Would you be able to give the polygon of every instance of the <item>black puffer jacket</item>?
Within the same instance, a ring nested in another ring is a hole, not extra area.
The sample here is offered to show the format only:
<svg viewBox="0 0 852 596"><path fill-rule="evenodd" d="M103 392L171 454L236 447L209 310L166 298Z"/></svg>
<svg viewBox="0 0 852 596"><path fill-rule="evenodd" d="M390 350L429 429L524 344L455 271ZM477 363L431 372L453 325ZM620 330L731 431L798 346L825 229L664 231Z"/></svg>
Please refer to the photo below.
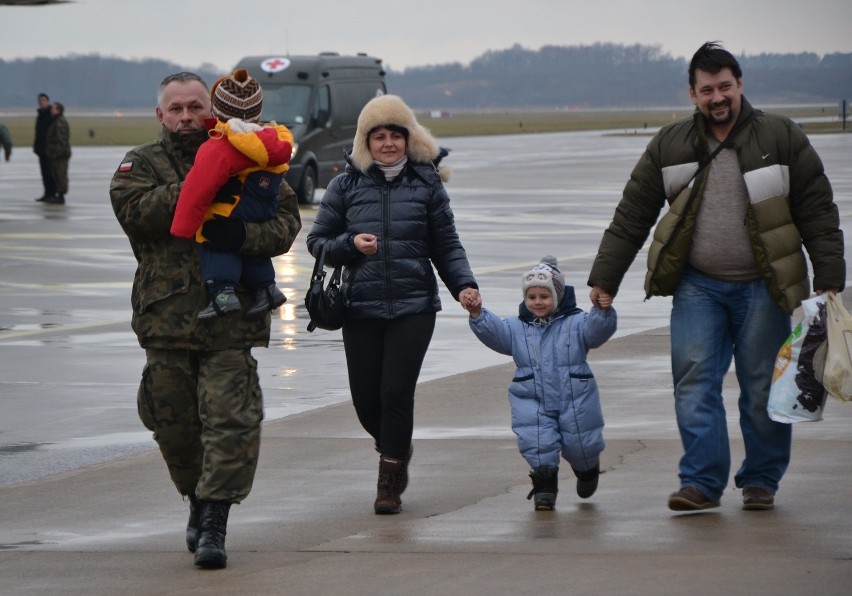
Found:
<svg viewBox="0 0 852 596"><path fill-rule="evenodd" d="M331 266L344 265L344 290L346 297L346 317L352 319L376 318L385 319L442 310L432 264L455 299L465 287L478 288L456 230L448 196L436 167L447 151L443 151L434 164L408 163L394 180L386 181L382 172L373 165L364 173L351 165L329 184L307 239L307 245L311 255L318 256L325 244L329 244L326 261ZM354 247L353 238L360 233L374 234L378 239L378 253L372 256L365 256Z"/></svg>

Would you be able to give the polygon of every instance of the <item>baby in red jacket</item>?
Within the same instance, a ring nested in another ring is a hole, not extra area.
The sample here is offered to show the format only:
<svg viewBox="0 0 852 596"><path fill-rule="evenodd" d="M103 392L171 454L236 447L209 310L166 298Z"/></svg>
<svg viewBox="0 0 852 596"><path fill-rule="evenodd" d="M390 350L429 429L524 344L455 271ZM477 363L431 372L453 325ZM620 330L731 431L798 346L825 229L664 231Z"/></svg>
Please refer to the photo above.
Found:
<svg viewBox="0 0 852 596"><path fill-rule="evenodd" d="M270 258L222 251L209 244L201 231L202 225L212 219L224 218L241 221L260 222L276 217L279 190L292 154L293 135L284 125L259 123L263 98L262 88L246 69L237 69L232 75L219 78L211 88L212 111L217 120L210 132L210 139L202 144L182 187L170 232L176 237L196 239L202 271L211 297L210 304L199 311L197 318L204 319L243 311L235 289L240 285L254 294L254 303L246 311L247 316L261 316L283 304L287 299L276 285L274 268Z"/></svg>

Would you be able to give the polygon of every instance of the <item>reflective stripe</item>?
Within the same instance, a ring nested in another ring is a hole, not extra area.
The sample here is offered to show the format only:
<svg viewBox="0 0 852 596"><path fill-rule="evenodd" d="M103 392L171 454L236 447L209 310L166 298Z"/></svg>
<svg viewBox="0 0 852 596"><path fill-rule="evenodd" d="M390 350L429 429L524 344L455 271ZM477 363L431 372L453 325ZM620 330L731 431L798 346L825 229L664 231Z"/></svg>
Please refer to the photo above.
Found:
<svg viewBox="0 0 852 596"><path fill-rule="evenodd" d="M665 167L662 170L663 181L666 197L670 198L678 193L684 188L692 185L692 179L698 167L698 162L691 162Z"/></svg>
<svg viewBox="0 0 852 596"><path fill-rule="evenodd" d="M790 191L789 166L777 164L748 172L744 176L745 181L751 203L756 204L771 198L781 196L788 196Z"/></svg>

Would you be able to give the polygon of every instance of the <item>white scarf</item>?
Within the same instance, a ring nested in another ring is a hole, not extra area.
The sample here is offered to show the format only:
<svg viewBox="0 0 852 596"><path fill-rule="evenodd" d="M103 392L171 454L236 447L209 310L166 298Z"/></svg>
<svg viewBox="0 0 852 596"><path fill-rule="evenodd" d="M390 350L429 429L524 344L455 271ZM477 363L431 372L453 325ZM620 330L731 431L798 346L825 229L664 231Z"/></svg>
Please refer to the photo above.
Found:
<svg viewBox="0 0 852 596"><path fill-rule="evenodd" d="M376 161L374 163L383 173L387 181L388 180L392 180L401 172L407 162L408 158L406 154L399 160L392 164L386 164Z"/></svg>

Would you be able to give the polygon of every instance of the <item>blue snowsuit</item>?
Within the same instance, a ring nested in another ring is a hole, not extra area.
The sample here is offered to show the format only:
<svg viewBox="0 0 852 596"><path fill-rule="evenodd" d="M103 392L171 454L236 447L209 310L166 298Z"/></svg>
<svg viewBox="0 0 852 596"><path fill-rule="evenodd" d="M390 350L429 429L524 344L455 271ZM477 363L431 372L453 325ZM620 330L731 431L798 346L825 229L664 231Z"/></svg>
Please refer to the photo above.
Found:
<svg viewBox="0 0 852 596"><path fill-rule="evenodd" d="M535 318L521 302L518 318L500 318L484 308L479 317L469 319L470 327L482 343L497 352L512 356L517 368L508 390L512 424L520 452L531 468L548 467L558 468L561 454L576 471L585 471L595 467L604 448L603 431L604 423L597 384L586 359L589 350L601 346L614 334L617 324L616 311L612 308L605 312L594 306L588 314L577 308L573 287L566 285L565 294L551 320L546 323Z"/></svg>

